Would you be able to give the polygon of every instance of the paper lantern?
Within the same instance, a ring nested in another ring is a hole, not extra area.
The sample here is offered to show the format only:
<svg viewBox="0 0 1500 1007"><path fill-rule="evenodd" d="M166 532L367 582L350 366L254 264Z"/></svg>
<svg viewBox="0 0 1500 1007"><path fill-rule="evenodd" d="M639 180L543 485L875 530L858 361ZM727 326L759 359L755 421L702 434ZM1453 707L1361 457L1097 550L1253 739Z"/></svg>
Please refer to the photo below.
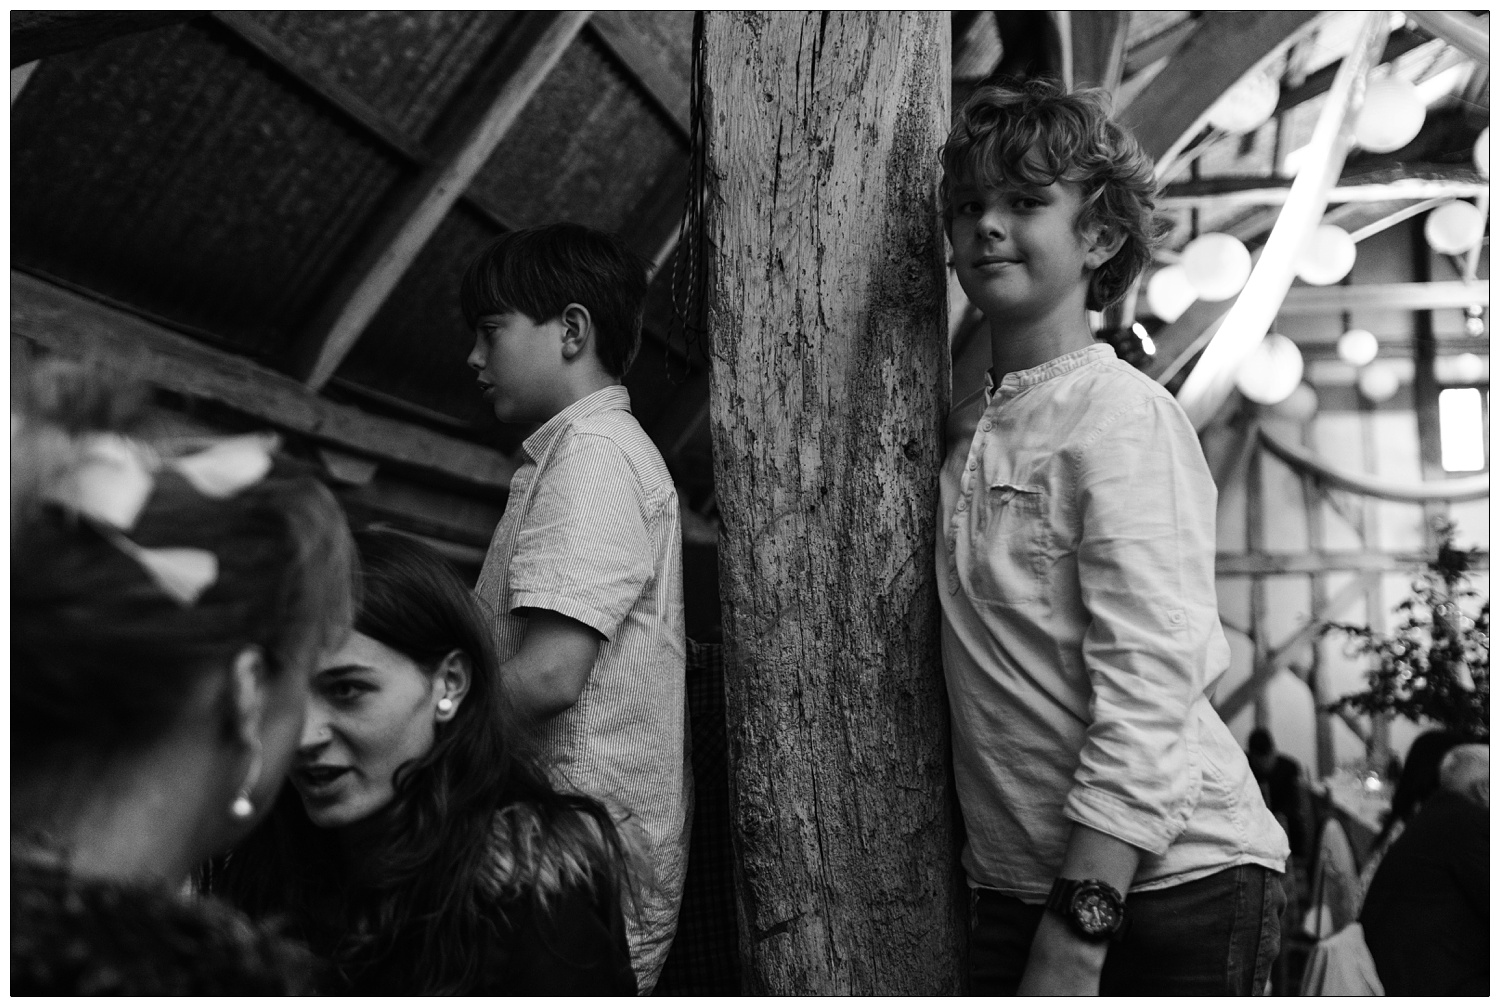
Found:
<svg viewBox="0 0 1500 1007"><path fill-rule="evenodd" d="M1370 401L1376 403L1384 402L1396 394L1400 386L1400 379L1388 363L1376 362L1365 367L1360 371L1357 381L1360 392Z"/></svg>
<svg viewBox="0 0 1500 1007"><path fill-rule="evenodd" d="M1435 209L1428 214L1424 228L1425 238L1432 249L1445 254L1456 255L1467 251L1482 239L1485 225L1485 216L1472 204L1463 200L1454 200Z"/></svg>
<svg viewBox="0 0 1500 1007"><path fill-rule="evenodd" d="M1399 149L1416 137L1425 119L1426 107L1415 85L1392 77L1370 83L1354 127L1354 139L1359 146L1371 152L1387 152Z"/></svg>
<svg viewBox="0 0 1500 1007"><path fill-rule="evenodd" d="M1333 284L1344 278L1352 268L1356 255L1355 243L1349 233L1334 224L1323 224L1313 230L1302 247L1295 265L1297 275L1307 283L1320 286Z"/></svg>
<svg viewBox="0 0 1500 1007"><path fill-rule="evenodd" d="M1168 324L1176 321L1198 298L1198 292L1190 281L1184 268L1174 264L1159 269L1147 283L1146 294L1148 304L1157 318Z"/></svg>
<svg viewBox="0 0 1500 1007"><path fill-rule="evenodd" d="M1207 301L1221 301L1234 296L1242 289L1250 274L1252 263L1250 253L1242 242L1230 235L1218 233L1200 235L1184 248L1182 262L1187 278L1197 292L1200 299Z"/></svg>
<svg viewBox="0 0 1500 1007"><path fill-rule="evenodd" d="M1271 408L1274 413L1300 423L1305 423L1311 420L1317 411L1319 403L1317 395L1313 388L1305 383L1299 383L1288 398Z"/></svg>
<svg viewBox="0 0 1500 1007"><path fill-rule="evenodd" d="M1337 355L1343 361L1355 367L1362 367L1374 360L1378 353L1378 341L1373 333L1362 329L1351 329L1342 334L1337 343Z"/></svg>
<svg viewBox="0 0 1500 1007"><path fill-rule="evenodd" d="M1247 75L1225 92L1211 107L1208 113L1208 121L1211 126L1231 134L1244 134L1256 129L1267 121L1274 112L1280 96L1280 84L1276 77L1265 71L1258 71Z"/></svg>
<svg viewBox="0 0 1500 1007"><path fill-rule="evenodd" d="M1246 398L1263 405L1275 405L1287 399L1298 388L1303 372L1303 358L1295 343L1280 333L1269 333L1240 366L1236 374L1236 386Z"/></svg>
<svg viewBox="0 0 1500 1007"><path fill-rule="evenodd" d="M1481 132L1476 140L1473 150L1473 158L1477 169L1483 177L1488 178L1489 158L1489 146L1490 132L1489 127L1485 127Z"/></svg>

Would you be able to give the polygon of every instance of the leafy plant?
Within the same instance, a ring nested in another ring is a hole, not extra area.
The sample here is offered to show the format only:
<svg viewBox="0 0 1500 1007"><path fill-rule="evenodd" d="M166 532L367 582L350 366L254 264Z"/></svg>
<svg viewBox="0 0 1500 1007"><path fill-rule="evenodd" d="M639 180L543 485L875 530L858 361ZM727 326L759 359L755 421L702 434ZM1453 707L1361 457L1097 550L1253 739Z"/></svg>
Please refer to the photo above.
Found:
<svg viewBox="0 0 1500 1007"><path fill-rule="evenodd" d="M1477 549L1461 550L1454 547L1454 525L1438 518L1432 523L1439 540L1438 552L1412 584L1413 594L1394 609L1404 618L1393 634L1351 624L1328 622L1323 631L1342 633L1350 640L1350 652L1375 657L1375 666L1367 674L1367 689L1338 698L1327 709L1404 716L1414 721L1429 720L1450 730L1480 738L1488 737L1490 616L1488 599L1468 585ZM1476 600L1483 599L1476 615L1467 614Z"/></svg>

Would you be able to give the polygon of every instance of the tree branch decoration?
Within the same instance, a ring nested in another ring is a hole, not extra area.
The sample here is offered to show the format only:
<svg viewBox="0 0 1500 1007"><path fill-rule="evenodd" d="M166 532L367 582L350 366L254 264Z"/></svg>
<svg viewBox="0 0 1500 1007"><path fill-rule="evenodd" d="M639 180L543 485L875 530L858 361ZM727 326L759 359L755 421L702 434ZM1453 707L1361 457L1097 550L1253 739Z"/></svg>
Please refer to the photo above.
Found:
<svg viewBox="0 0 1500 1007"><path fill-rule="evenodd" d="M1445 519L1435 519L1432 524L1440 542L1437 554L1412 583L1413 594L1394 609L1404 618L1393 634L1380 633L1367 626L1328 622L1323 633L1342 633L1349 641L1348 653L1375 657L1375 666L1367 672L1367 689L1343 696L1327 707L1331 713L1345 710L1371 715L1386 714L1431 721L1449 730L1477 738L1488 738L1490 616L1488 599L1469 586L1469 576L1477 549L1461 550L1454 547L1454 525ZM1473 616L1474 602L1482 600Z"/></svg>

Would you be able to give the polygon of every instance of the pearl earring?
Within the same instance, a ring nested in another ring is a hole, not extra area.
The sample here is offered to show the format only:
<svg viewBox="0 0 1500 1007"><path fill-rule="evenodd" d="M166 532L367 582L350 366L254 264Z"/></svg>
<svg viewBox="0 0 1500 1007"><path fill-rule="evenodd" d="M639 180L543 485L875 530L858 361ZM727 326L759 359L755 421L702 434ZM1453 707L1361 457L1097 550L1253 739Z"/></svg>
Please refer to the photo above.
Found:
<svg viewBox="0 0 1500 1007"><path fill-rule="evenodd" d="M453 701L447 697L443 697L436 705L437 711L444 714L450 713L454 707Z"/></svg>
<svg viewBox="0 0 1500 1007"><path fill-rule="evenodd" d="M230 808L230 813L233 818L243 821L252 817L256 811L249 795L258 780L261 767L261 747L258 738L252 740L251 760L247 776Z"/></svg>

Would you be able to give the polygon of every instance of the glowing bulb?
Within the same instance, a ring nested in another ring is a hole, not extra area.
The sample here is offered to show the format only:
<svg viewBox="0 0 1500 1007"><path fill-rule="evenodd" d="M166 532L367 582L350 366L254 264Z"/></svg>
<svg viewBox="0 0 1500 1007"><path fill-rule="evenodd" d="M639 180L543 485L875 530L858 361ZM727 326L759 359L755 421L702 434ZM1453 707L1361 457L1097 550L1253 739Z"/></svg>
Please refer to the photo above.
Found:
<svg viewBox="0 0 1500 1007"><path fill-rule="evenodd" d="M1400 386L1400 380L1397 374L1389 365L1382 362L1374 362L1360 370L1357 382L1360 392L1370 401L1374 403L1384 402L1396 394Z"/></svg>
<svg viewBox="0 0 1500 1007"><path fill-rule="evenodd" d="M1236 385L1246 398L1263 405L1275 405L1284 401L1297 389L1302 377L1304 366L1301 352L1292 340L1280 333L1269 333L1239 367L1235 377Z"/></svg>
<svg viewBox="0 0 1500 1007"><path fill-rule="evenodd" d="M1408 144L1419 132L1425 120L1426 107L1416 87L1409 82L1395 78L1386 78L1370 83L1354 127L1355 142L1366 150L1378 153L1394 151Z"/></svg>
<svg viewBox="0 0 1500 1007"><path fill-rule="evenodd" d="M1156 349L1154 342L1145 327L1139 321L1132 324L1132 330L1140 341L1145 353L1148 355L1154 356Z"/></svg>
<svg viewBox="0 0 1500 1007"><path fill-rule="evenodd" d="M1313 230L1299 252L1295 266L1296 274L1308 284L1321 286L1336 283L1350 273L1356 257L1355 242L1348 232L1334 224L1322 224Z"/></svg>
<svg viewBox="0 0 1500 1007"><path fill-rule="evenodd" d="M1154 273L1147 284L1146 293L1147 301L1156 317L1168 324L1176 321L1198 298L1198 293L1189 279L1185 269L1180 265L1168 265Z"/></svg>
<svg viewBox="0 0 1500 1007"><path fill-rule="evenodd" d="M1209 124L1230 134L1244 134L1256 129L1267 121L1274 112L1280 96L1280 83L1267 69L1249 73L1224 93L1209 109L1208 118Z"/></svg>
<svg viewBox="0 0 1500 1007"><path fill-rule="evenodd" d="M1183 251L1182 264L1188 278L1201 299L1208 301L1222 301L1234 296L1242 289L1251 272L1252 260L1249 251L1239 239L1224 233L1209 233L1200 236L1189 243Z"/></svg>
<svg viewBox="0 0 1500 1007"><path fill-rule="evenodd" d="M1274 413L1304 424L1312 419L1318 410L1319 402L1315 389L1305 383L1299 383L1288 398L1271 408Z"/></svg>
<svg viewBox="0 0 1500 1007"><path fill-rule="evenodd" d="M1467 251L1482 239L1485 226L1485 216L1475 205L1463 200L1454 200L1435 209L1429 213L1424 226L1424 234L1429 245L1435 250L1445 254L1456 255Z"/></svg>
<svg viewBox="0 0 1500 1007"><path fill-rule="evenodd" d="M1378 353L1378 341L1373 333L1362 329L1351 329L1342 334L1337 343L1337 354L1344 362L1356 367L1362 367L1374 360Z"/></svg>

